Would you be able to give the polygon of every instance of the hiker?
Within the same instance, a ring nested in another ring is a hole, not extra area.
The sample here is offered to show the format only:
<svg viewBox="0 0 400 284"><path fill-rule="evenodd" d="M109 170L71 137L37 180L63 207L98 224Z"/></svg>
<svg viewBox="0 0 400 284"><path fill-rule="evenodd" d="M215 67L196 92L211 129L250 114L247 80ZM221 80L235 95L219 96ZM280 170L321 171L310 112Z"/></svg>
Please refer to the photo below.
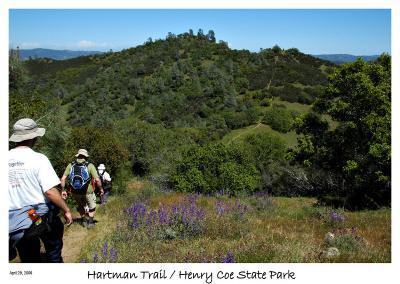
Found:
<svg viewBox="0 0 400 284"><path fill-rule="evenodd" d="M95 226L94 219L96 204L96 196L94 192L94 186L93 182L97 185L100 190L100 195L101 197L104 193L101 182L95 167L93 164L88 162L89 155L86 149L80 149L75 156L77 159L68 165L61 179L62 198L66 199L68 194L65 188L66 180L68 176L69 192L73 197L77 204L77 209L81 217L82 224L84 227L91 228Z"/></svg>
<svg viewBox="0 0 400 284"><path fill-rule="evenodd" d="M101 196L100 201L101 199L101 204L105 204L107 201L111 188L111 178L108 172L105 171L105 168L106 169L104 164L100 164L98 167L98 171L102 184L104 190L104 194Z"/></svg>
<svg viewBox="0 0 400 284"><path fill-rule="evenodd" d="M34 263L41 262L40 246L40 240L44 243L46 254L46 261L58 263L63 262L62 255L64 225L58 215L59 209L63 210L67 226L72 223L72 216L70 210L62 198L56 186L59 185L60 181L48 158L32 149L36 142L38 137L42 137L45 133L45 128L38 128L36 122L29 118L24 118L17 121L13 127L13 133L8 141L16 143L14 148L10 150L8 156L9 178L8 184L9 200L9 260L13 260L18 254L22 263Z"/></svg>

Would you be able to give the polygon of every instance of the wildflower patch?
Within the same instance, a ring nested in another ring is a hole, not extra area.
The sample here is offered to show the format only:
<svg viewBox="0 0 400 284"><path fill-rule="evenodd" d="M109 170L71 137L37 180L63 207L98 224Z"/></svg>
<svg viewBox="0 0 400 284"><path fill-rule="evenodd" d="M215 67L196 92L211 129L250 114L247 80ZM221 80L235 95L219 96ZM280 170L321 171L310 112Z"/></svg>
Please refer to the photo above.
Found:
<svg viewBox="0 0 400 284"><path fill-rule="evenodd" d="M173 205L169 207L161 206L157 209L152 209L143 203L135 203L125 210L125 212L128 217L128 226L133 230L144 230L149 235L161 239L174 239L178 237L182 238L187 237L200 235L204 229L204 224L205 214L204 210L197 205L197 195L189 195L183 200L185 201Z"/></svg>

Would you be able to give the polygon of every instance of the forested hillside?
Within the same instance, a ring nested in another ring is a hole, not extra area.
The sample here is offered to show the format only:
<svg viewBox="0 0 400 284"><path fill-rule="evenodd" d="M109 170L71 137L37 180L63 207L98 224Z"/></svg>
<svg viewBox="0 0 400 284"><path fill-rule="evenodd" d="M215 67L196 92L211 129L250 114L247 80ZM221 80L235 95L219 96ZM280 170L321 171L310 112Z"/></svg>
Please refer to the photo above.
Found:
<svg viewBox="0 0 400 284"><path fill-rule="evenodd" d="M382 55L376 62L368 63L361 60L335 68L332 63L302 53L295 48L285 50L277 46L254 52L230 49L227 42L216 42L213 30L205 34L200 30L196 34L192 30L181 35L168 34L165 39L153 40L149 38L143 45L117 52L111 52L66 60L35 59L21 62L10 56L10 128L17 119L28 116L37 120L48 132L38 145L48 156L60 174L78 148L88 148L94 163L105 163L115 176L121 190L125 181L132 175L144 176L163 188L186 192L239 194L266 191L273 195L296 196L318 196L321 201L355 209L366 207L376 208L390 203L390 56Z"/></svg>

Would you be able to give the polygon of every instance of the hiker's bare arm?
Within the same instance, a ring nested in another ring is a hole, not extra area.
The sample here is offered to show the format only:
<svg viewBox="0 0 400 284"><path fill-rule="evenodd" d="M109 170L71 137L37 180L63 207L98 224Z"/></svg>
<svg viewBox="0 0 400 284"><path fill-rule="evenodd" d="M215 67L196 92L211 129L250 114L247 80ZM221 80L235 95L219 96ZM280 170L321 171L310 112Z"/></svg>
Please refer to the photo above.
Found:
<svg viewBox="0 0 400 284"><path fill-rule="evenodd" d="M52 189L46 191L45 194L47 198L57 206L64 211L64 216L66 220L67 225L71 224L72 222L72 216L69 208L66 204L64 200L62 198L59 192L56 188L50 188Z"/></svg>
<svg viewBox="0 0 400 284"><path fill-rule="evenodd" d="M61 195L62 199L66 200L64 199L66 199L68 194L67 193L65 189L65 183L66 177L67 176L63 175L60 181L61 187Z"/></svg>
<svg viewBox="0 0 400 284"><path fill-rule="evenodd" d="M104 194L104 190L102 186L102 184L100 178L96 178L94 179L96 184L96 185L100 190L100 195L103 195Z"/></svg>
<svg viewBox="0 0 400 284"><path fill-rule="evenodd" d="M61 190L64 191L65 189L65 185L66 177L68 176L63 175L60 181L61 185Z"/></svg>
<svg viewBox="0 0 400 284"><path fill-rule="evenodd" d="M55 188L53 188L45 192L46 197L57 206L65 212L70 211L69 207L67 206L65 202L61 197L57 189Z"/></svg>

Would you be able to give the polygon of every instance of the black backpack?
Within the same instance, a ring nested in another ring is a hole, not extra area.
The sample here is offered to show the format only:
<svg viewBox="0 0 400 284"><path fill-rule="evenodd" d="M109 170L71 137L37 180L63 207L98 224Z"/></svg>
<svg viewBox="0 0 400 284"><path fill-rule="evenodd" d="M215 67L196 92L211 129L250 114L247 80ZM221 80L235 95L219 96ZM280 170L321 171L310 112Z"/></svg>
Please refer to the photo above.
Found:
<svg viewBox="0 0 400 284"><path fill-rule="evenodd" d="M71 164L71 168L69 176L69 182L73 190L77 192L77 191L82 192L86 192L90 183L91 180L88 168L89 163L86 161L83 163L78 163L75 161Z"/></svg>
<svg viewBox="0 0 400 284"><path fill-rule="evenodd" d="M98 174L99 176L104 190L109 190L111 187L111 182L110 182L106 180L105 181L104 174L106 173L104 170L103 174L100 174L98 171Z"/></svg>

